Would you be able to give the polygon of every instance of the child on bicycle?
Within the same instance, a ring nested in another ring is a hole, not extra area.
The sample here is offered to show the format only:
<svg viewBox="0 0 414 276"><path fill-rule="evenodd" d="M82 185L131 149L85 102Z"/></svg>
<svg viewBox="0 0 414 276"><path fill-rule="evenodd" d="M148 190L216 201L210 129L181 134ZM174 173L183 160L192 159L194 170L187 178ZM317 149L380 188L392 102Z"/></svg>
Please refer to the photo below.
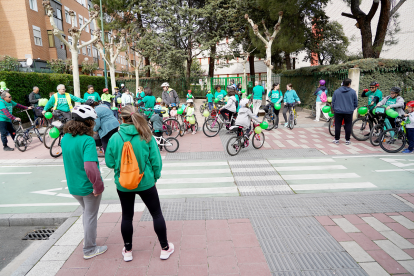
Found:
<svg viewBox="0 0 414 276"><path fill-rule="evenodd" d="M405 114L404 109L404 99L399 95L401 91L402 90L398 87L392 87L390 90L390 95L382 99L377 105L377 107L385 105L387 110L392 108L393 109L401 116ZM395 127L395 119L393 118L388 117L387 119L388 119L390 123L393 128Z"/></svg>
<svg viewBox="0 0 414 276"><path fill-rule="evenodd" d="M407 117L405 126L406 130L407 137L409 145L408 148L401 152L404 153L413 153L414 149L414 101L411 101L407 103L408 114L404 114L405 117Z"/></svg>
<svg viewBox="0 0 414 276"><path fill-rule="evenodd" d="M274 126L274 128L278 128L279 118L279 110L276 110L274 107L275 104L280 104L283 99L283 95L280 89L280 84L278 83L274 83L273 85L273 89L268 93L268 97L271 102L267 105L266 105L264 109L266 113L270 110L269 109L273 111L276 117L276 122Z"/></svg>
<svg viewBox="0 0 414 276"><path fill-rule="evenodd" d="M188 90L188 92L186 96L188 101L188 99L193 99L192 91L190 90Z"/></svg>
<svg viewBox="0 0 414 276"><path fill-rule="evenodd" d="M176 108L176 106L172 106L170 112L170 117L175 119L178 120L177 106ZM180 128L179 127L176 122L173 122L173 126L172 124L171 126L173 130Z"/></svg>
<svg viewBox="0 0 414 276"><path fill-rule="evenodd" d="M235 113L236 113L238 104L235 95L235 90L234 86L230 85L227 88L229 98L226 105L222 108L220 109L220 113L221 113L224 119L227 124L233 125L232 118ZM227 112L229 116L227 118ZM226 128L228 129L227 125Z"/></svg>
<svg viewBox="0 0 414 276"><path fill-rule="evenodd" d="M189 121L189 118L194 118L195 120L194 110L195 112L194 106L193 99L188 99L187 102L188 105L187 106L185 112L186 110L186 120ZM190 124L190 128L189 131L192 131L193 136L195 134L196 134L195 124Z"/></svg>
<svg viewBox="0 0 414 276"><path fill-rule="evenodd" d="M237 118L235 122L236 127L237 126L241 126L246 129L245 133L248 135L250 133L251 129L251 120L252 120L259 124L261 123L257 116L255 116L252 112L249 107L249 100L247 99L242 99L240 102L240 107Z"/></svg>
<svg viewBox="0 0 414 276"><path fill-rule="evenodd" d="M164 102L161 102L161 110L165 112L162 112L163 116L163 120L165 120L169 118L169 111Z"/></svg>
<svg viewBox="0 0 414 276"><path fill-rule="evenodd" d="M211 90L210 89L207 93L206 97L208 102L208 109L211 111L213 108L213 99L214 97L212 93L211 94Z"/></svg>
<svg viewBox="0 0 414 276"><path fill-rule="evenodd" d="M156 105L154 108L154 114L151 116L150 121L152 122L153 126L153 128L154 136L158 137L162 137L163 133L163 115L161 114L161 110L162 110L160 105ZM162 145L159 145L160 151L162 151Z"/></svg>
<svg viewBox="0 0 414 276"><path fill-rule="evenodd" d="M283 116L285 121L285 125L283 126L287 127L288 126L288 122L286 113L291 111L295 103L296 102L301 103L299 98L295 90L293 90L293 86L290 82L288 85L287 83L287 91L285 92L284 99L284 105Z"/></svg>

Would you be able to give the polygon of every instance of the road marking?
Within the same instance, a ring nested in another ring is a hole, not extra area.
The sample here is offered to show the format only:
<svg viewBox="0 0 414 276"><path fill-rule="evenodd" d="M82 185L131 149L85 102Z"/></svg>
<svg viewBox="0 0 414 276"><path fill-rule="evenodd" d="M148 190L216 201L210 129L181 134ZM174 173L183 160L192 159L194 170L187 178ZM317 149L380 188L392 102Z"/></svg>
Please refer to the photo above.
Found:
<svg viewBox="0 0 414 276"><path fill-rule="evenodd" d="M8 172L4 173L0 172L0 175L23 175L32 174L32 172Z"/></svg>
<svg viewBox="0 0 414 276"><path fill-rule="evenodd" d="M351 223L345 218L338 218L336 219L332 219L344 232L349 233L354 233L361 232L360 230Z"/></svg>
<svg viewBox="0 0 414 276"><path fill-rule="evenodd" d="M332 159L287 159L283 160L270 160L268 161L272 164L278 164L295 163L309 163L316 162L320 163L331 162L336 162Z"/></svg>
<svg viewBox="0 0 414 276"><path fill-rule="evenodd" d="M374 217L362 217L362 219L378 232L383 231L391 231L391 229L383 223L376 218Z"/></svg>
<svg viewBox="0 0 414 276"><path fill-rule="evenodd" d="M389 216L393 219L399 223L403 226L410 230L414 230L414 222L413 222L405 217L403 216Z"/></svg>
<svg viewBox="0 0 414 276"><path fill-rule="evenodd" d="M13 165L7 166L7 165L5 166L0 166L0 168L14 168L18 167L16 168L27 167L62 167L65 165L25 165L17 166Z"/></svg>
<svg viewBox="0 0 414 276"><path fill-rule="evenodd" d="M103 181L110 181L113 179L103 179ZM66 183L67 181L68 180L63 180L60 182ZM101 173L103 173L102 171Z"/></svg>
<svg viewBox="0 0 414 276"><path fill-rule="evenodd" d="M219 187L217 188L196 188L176 189L158 189L158 194L161 195L183 195L204 194L217 194L238 193L237 187Z"/></svg>
<svg viewBox="0 0 414 276"><path fill-rule="evenodd" d="M331 165L329 166L304 166L286 167L273 167L278 171L302 171L309 170L313 171L324 170L322 171L329 170L338 170L347 169L345 166L341 165Z"/></svg>
<svg viewBox="0 0 414 276"><path fill-rule="evenodd" d="M333 156L332 158L361 158L365 158L370 157L368 158L377 157L381 157L385 156L389 157L394 156L402 156L401 154L399 155L382 155L372 154L374 155L369 155L353 156L346 155L340 156Z"/></svg>
<svg viewBox="0 0 414 276"><path fill-rule="evenodd" d="M0 207L4 208L11 207L37 207L56 206L75 206L80 205L79 202L75 202L71 203L38 203L20 204L1 204Z"/></svg>
<svg viewBox="0 0 414 276"><path fill-rule="evenodd" d="M262 181L279 180L279 181L284 180L278 175L267 175L263 176L235 176L235 180L238 182L255 181Z"/></svg>
<svg viewBox="0 0 414 276"><path fill-rule="evenodd" d="M351 178L359 178L360 176L355 173L344 173L340 174L325 174L327 175L319 174L314 174L294 175L281 175L283 179L288 180L293 180L312 179L332 179Z"/></svg>
<svg viewBox="0 0 414 276"><path fill-rule="evenodd" d="M163 170L161 174L164 175L172 175L191 174L202 174L209 173L207 174L214 173L231 173L230 169L228 168L224 169L211 169L193 170Z"/></svg>
<svg viewBox="0 0 414 276"><path fill-rule="evenodd" d="M295 147L299 146L298 145L297 143L292 140L286 140L286 142Z"/></svg>
<svg viewBox="0 0 414 276"><path fill-rule="evenodd" d="M262 168L232 168L232 172L248 172L265 171L274 171L274 168L272 167L266 167Z"/></svg>
<svg viewBox="0 0 414 276"><path fill-rule="evenodd" d="M177 167L188 166L192 167L201 166L219 166L228 165L228 163L226 162L202 162L184 163L179 162L173 163L169 163L165 162L164 164L163 162L163 168L170 167Z"/></svg>
<svg viewBox="0 0 414 276"><path fill-rule="evenodd" d="M229 161L229 164L232 165L245 165L258 164L256 165L267 164L268 166L268 161L266 160L250 160L248 161Z"/></svg>
<svg viewBox="0 0 414 276"><path fill-rule="evenodd" d="M162 178L157 181L157 184L178 184L183 183L181 184L194 183L215 183L230 182L234 183L234 181L233 177L223 177L219 178L184 178L166 179L162 179Z"/></svg>
<svg viewBox="0 0 414 276"><path fill-rule="evenodd" d="M347 189L370 188L374 188L378 187L369 182L361 182L357 183L345 183L325 184L310 184L290 185L292 189L297 191L302 190L330 190Z"/></svg>
<svg viewBox="0 0 414 276"><path fill-rule="evenodd" d="M37 191L29 192L31 193L40 194L47 195L51 195L53 196L57 194L58 193L52 192L50 191L56 191L60 190L59 191L63 189L64 188L53 188L55 189L50 189Z"/></svg>
<svg viewBox="0 0 414 276"><path fill-rule="evenodd" d="M375 170L375 172L395 172L410 171L414 171L414 169L391 169L389 170Z"/></svg>
<svg viewBox="0 0 414 276"><path fill-rule="evenodd" d="M389 255L395 260L397 261L404 260L409 260L413 258L411 257L401 249L390 241L391 240L375 240L374 242Z"/></svg>

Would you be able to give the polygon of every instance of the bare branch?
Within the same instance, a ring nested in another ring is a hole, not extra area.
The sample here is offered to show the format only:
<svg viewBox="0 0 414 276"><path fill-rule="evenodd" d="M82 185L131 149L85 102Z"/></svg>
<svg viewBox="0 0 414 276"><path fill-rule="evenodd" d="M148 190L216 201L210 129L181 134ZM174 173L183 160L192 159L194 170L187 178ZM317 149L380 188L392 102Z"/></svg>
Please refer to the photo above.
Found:
<svg viewBox="0 0 414 276"><path fill-rule="evenodd" d="M255 24L254 23L252 19L250 19L246 14L247 18L248 22L249 22L253 29L255 35L267 45L268 41L262 36L258 30L258 26Z"/></svg>
<svg viewBox="0 0 414 276"><path fill-rule="evenodd" d="M274 31L272 35L269 40L269 41L274 39L279 31L280 31L280 26L283 15L283 13L281 10L279 13L279 18L277 23L274 28Z"/></svg>
<svg viewBox="0 0 414 276"><path fill-rule="evenodd" d="M354 15L342 12L341 15L347 17L351 18L356 20L357 19Z"/></svg>
<svg viewBox="0 0 414 276"><path fill-rule="evenodd" d="M379 5L379 0L373 0L373 2L370 10L367 16L367 20L371 21L377 10Z"/></svg>
<svg viewBox="0 0 414 276"><path fill-rule="evenodd" d="M406 0L400 0L397 5L395 5L393 9L392 9L390 13L390 17L392 17L398 10L401 6Z"/></svg>

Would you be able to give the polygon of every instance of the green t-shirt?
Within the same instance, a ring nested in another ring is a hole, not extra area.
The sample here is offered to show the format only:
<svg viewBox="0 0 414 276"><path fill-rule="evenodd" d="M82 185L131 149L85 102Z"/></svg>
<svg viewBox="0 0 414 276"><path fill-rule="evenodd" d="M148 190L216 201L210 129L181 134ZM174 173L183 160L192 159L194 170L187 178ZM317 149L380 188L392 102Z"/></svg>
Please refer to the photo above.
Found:
<svg viewBox="0 0 414 276"><path fill-rule="evenodd" d="M87 92L84 95L84 100L93 99L95 101L101 101L101 98L97 92L91 93L91 94Z"/></svg>
<svg viewBox="0 0 414 276"><path fill-rule="evenodd" d="M9 113L12 114L13 107L17 105L17 103L13 101L12 101L9 103L4 100L0 100L0 121L9 122L11 122L11 118L10 120L3 112L2 109L8 109Z"/></svg>
<svg viewBox="0 0 414 276"><path fill-rule="evenodd" d="M206 96L207 99L209 103L212 102L213 102L213 94L212 93L208 93Z"/></svg>
<svg viewBox="0 0 414 276"><path fill-rule="evenodd" d="M390 106L391 105L396 104L397 98L394 98L394 99L390 97L385 104L386 106Z"/></svg>
<svg viewBox="0 0 414 276"><path fill-rule="evenodd" d="M71 195L85 196L93 192L93 185L87 177L84 167L84 162L97 162L98 168L99 170L99 163L95 141L91 136L85 135L77 135L74 137L67 132L62 139L61 144L64 166L69 192Z"/></svg>
<svg viewBox="0 0 414 276"><path fill-rule="evenodd" d="M253 99L256 100L262 100L263 95L264 91L265 91L263 87L259 85L258 85L253 88Z"/></svg>
<svg viewBox="0 0 414 276"><path fill-rule="evenodd" d="M365 94L368 98L368 105L370 105L373 100L374 97L378 97L379 99L378 103L379 102L382 100L382 93L381 91L377 89L375 92L370 91L365 93Z"/></svg>
<svg viewBox="0 0 414 276"><path fill-rule="evenodd" d="M61 111L64 112L70 112L70 109L65 94L62 95L58 93L56 93L58 97L58 103L56 109ZM54 107L55 100L55 96L53 95L49 100L44 109L46 112L49 108ZM72 105L74 106L75 102L85 103L87 101L83 99L81 99L71 94L69 94L70 97L72 101Z"/></svg>
<svg viewBox="0 0 414 276"><path fill-rule="evenodd" d="M154 108L156 102L156 98L153 96L145 96L143 99L144 104L145 102L145 108Z"/></svg>
<svg viewBox="0 0 414 276"><path fill-rule="evenodd" d="M215 98L220 100L224 99L225 95L227 94L226 92L222 90L223 91L217 92L215 92Z"/></svg>
<svg viewBox="0 0 414 276"><path fill-rule="evenodd" d="M272 103L276 103L281 99L283 95L281 91L279 90L275 91L273 90L268 93L268 97L270 98Z"/></svg>

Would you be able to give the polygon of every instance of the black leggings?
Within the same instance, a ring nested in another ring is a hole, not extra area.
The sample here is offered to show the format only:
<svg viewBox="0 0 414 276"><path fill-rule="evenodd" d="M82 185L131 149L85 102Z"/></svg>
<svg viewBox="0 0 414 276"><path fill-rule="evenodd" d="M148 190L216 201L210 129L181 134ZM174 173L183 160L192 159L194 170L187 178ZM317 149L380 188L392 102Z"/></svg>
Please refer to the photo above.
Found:
<svg viewBox="0 0 414 276"><path fill-rule="evenodd" d="M109 132L103 137L101 137L102 146L104 153L106 150L107 145L109 141L109 140L112 136L114 134L117 132L118 132L118 127L115 128Z"/></svg>
<svg viewBox="0 0 414 276"><path fill-rule="evenodd" d="M226 109L221 109L221 111L220 112L225 120L231 120L231 119L233 116L234 112L232 112ZM228 118L226 113L228 113L229 117Z"/></svg>
<svg viewBox="0 0 414 276"><path fill-rule="evenodd" d="M163 132L161 131L157 132L154 132L154 134L153 132L154 136L158 137L162 137L163 136ZM162 145L159 145L160 150L162 150ZM161 140L160 143L161 144L164 142Z"/></svg>
<svg viewBox="0 0 414 276"><path fill-rule="evenodd" d="M288 120L287 119L287 113L289 110L289 113L293 106L292 105L292 104L287 104L289 105L285 105L283 111L283 116L286 124Z"/></svg>
<svg viewBox="0 0 414 276"><path fill-rule="evenodd" d="M124 192L117 190L120 200L122 208L122 212L121 233L123 237L124 242L126 251L130 251L132 248L133 226L134 207L135 201L135 194L138 194L148 209L153 219L154 230L156 233L161 246L163 249L168 248L167 232L166 225L162 212L159 199L157 190L155 186L144 191L136 192Z"/></svg>
<svg viewBox="0 0 414 276"><path fill-rule="evenodd" d="M281 110L276 110L274 107L274 103L270 103L264 107L265 112L268 112L269 108L275 113L276 117L276 121L275 125L277 126L279 123L279 111Z"/></svg>

